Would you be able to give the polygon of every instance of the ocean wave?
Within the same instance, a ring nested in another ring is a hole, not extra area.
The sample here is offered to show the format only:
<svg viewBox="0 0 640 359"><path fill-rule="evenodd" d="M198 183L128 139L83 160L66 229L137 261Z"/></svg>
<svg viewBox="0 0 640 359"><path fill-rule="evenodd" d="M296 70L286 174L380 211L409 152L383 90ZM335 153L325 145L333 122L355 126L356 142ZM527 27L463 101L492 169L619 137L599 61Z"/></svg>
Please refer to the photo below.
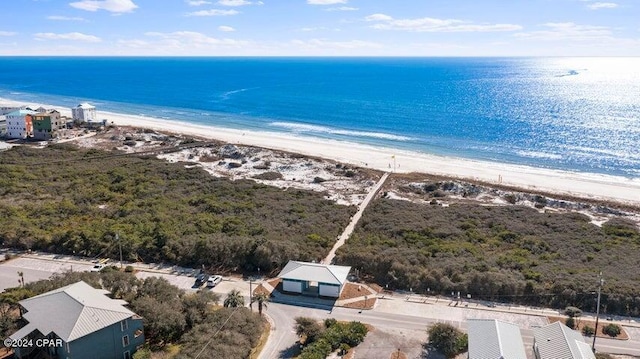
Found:
<svg viewBox="0 0 640 359"><path fill-rule="evenodd" d="M530 158L549 159L554 159L558 160L563 158L561 155L557 154L535 151L517 151L517 154L521 156Z"/></svg>
<svg viewBox="0 0 640 359"><path fill-rule="evenodd" d="M385 133L360 131L344 130L336 129L324 126L303 124L284 122L273 122L268 125L285 128L297 133L323 133L339 135L362 137L367 137L400 141L407 141L412 140L412 138L404 136Z"/></svg>
<svg viewBox="0 0 640 359"><path fill-rule="evenodd" d="M240 88L242 89L233 90L225 92L221 95L220 94L220 98L224 99L224 100L228 99L231 95L238 93L244 92L250 90L250 88Z"/></svg>

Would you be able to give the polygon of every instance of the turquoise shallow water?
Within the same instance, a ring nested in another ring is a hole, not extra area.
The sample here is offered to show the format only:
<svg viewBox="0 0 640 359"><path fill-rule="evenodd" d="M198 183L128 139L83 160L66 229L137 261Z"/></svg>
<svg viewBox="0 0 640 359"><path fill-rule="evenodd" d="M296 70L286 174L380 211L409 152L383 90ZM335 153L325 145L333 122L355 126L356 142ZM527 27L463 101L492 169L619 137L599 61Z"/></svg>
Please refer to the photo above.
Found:
<svg viewBox="0 0 640 359"><path fill-rule="evenodd" d="M92 102L101 110L151 116L233 128L276 131L469 158L576 171L640 177L640 58L130 58L0 57L0 97L72 107L82 101Z"/></svg>

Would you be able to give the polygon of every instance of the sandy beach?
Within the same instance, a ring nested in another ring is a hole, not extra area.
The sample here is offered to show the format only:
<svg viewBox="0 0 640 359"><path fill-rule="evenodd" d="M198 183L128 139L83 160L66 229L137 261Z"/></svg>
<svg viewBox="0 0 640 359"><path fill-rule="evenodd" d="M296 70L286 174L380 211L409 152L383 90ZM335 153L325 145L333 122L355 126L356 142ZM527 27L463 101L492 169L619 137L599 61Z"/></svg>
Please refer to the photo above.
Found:
<svg viewBox="0 0 640 359"><path fill-rule="evenodd" d="M98 117L116 125L141 127L161 131L167 131L223 141L228 143L246 145L284 151L325 158L362 167L384 171L405 173L418 172L516 187L526 190L540 191L598 200L610 200L632 205L640 205L640 178L631 179L605 175L564 171L479 161L385 148L332 140L328 140L271 132L248 131L205 126L182 122L139 116L97 111ZM48 108L56 108L64 115L71 116L71 109L48 105L42 105ZM23 103L1 98L0 103L8 105L23 105Z"/></svg>

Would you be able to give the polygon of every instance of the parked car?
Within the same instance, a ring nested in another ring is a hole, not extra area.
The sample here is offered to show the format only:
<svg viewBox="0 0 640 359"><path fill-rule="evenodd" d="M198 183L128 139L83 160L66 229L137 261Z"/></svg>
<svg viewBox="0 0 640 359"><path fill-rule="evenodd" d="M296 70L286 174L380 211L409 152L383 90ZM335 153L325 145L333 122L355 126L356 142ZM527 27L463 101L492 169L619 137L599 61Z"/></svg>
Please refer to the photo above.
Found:
<svg viewBox="0 0 640 359"><path fill-rule="evenodd" d="M207 287L212 288L214 287L222 281L222 277L219 275L213 275L215 276L210 276L207 281Z"/></svg>
<svg viewBox="0 0 640 359"><path fill-rule="evenodd" d="M90 271L93 272L98 272L105 268L107 266L104 264L98 263L93 266Z"/></svg>
<svg viewBox="0 0 640 359"><path fill-rule="evenodd" d="M200 287L206 283L207 281L207 277L206 273L202 272L201 272L196 276L195 285L196 287Z"/></svg>

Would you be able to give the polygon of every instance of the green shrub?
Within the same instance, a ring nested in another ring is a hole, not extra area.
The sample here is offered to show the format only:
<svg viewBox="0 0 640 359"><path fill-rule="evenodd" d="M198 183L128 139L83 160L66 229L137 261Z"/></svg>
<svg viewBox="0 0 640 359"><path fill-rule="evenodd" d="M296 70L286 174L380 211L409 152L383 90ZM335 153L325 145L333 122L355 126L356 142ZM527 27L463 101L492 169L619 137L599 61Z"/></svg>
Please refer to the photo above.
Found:
<svg viewBox="0 0 640 359"><path fill-rule="evenodd" d="M604 334L605 334L611 337L617 337L621 332L621 327L615 324L609 324L604 326L602 330Z"/></svg>
<svg viewBox="0 0 640 359"><path fill-rule="evenodd" d="M568 306L565 310L565 314L570 317L578 317L582 315L582 310L576 307L572 306Z"/></svg>
<svg viewBox="0 0 640 359"><path fill-rule="evenodd" d="M582 328L582 334L585 336L592 336L595 334L595 330L593 327L586 325Z"/></svg>
<svg viewBox="0 0 640 359"><path fill-rule="evenodd" d="M575 319L572 317L568 317L565 322L566 326L572 329L575 329L576 327Z"/></svg>
<svg viewBox="0 0 640 359"><path fill-rule="evenodd" d="M443 323L437 323L430 327L428 331L429 340L427 345L429 345L444 355L448 358L452 358L468 350L468 336L451 325Z"/></svg>
<svg viewBox="0 0 640 359"><path fill-rule="evenodd" d="M134 267L130 265L127 265L124 270L125 272L130 273L134 272Z"/></svg>

